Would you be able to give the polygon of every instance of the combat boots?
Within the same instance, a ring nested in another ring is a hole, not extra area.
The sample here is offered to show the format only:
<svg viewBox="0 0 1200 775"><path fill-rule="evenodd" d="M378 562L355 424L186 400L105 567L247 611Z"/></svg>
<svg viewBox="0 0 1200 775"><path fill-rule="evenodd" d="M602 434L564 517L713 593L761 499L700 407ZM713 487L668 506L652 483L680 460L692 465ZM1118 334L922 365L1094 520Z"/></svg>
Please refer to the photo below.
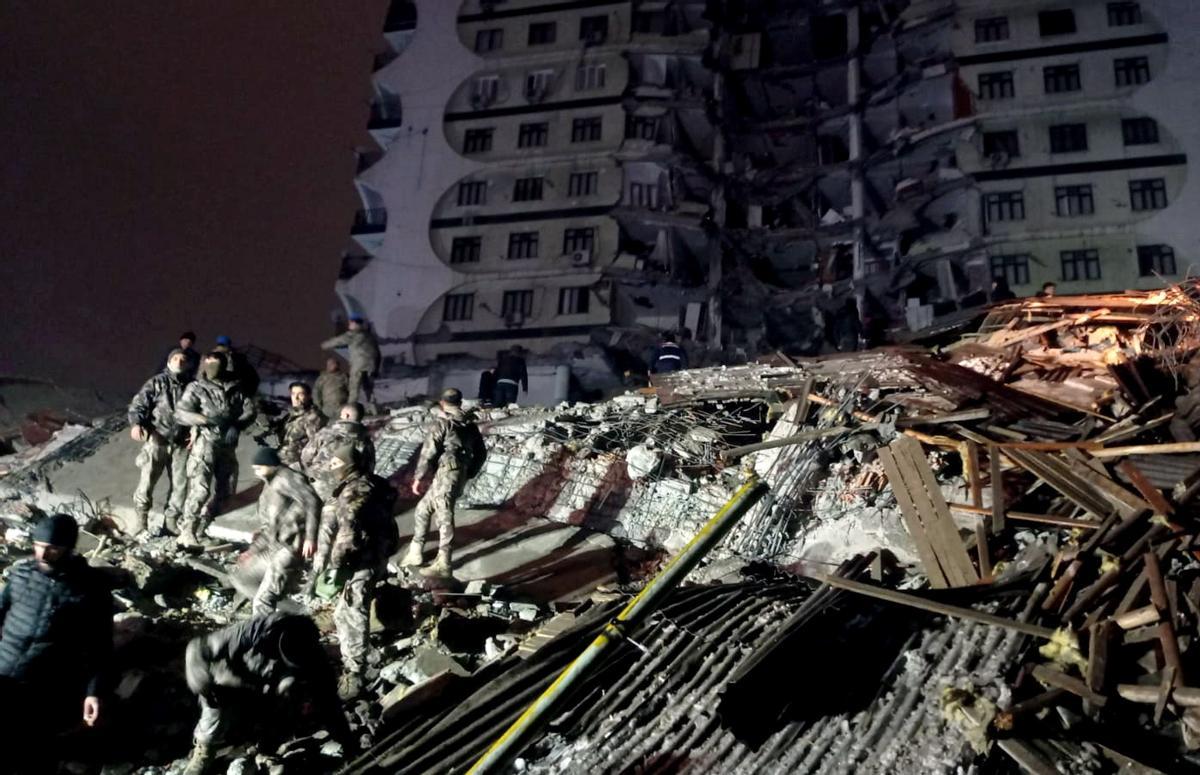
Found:
<svg viewBox="0 0 1200 775"><path fill-rule="evenodd" d="M194 745L186 766L180 775L205 775L213 761L213 754L212 747L207 744L197 742Z"/></svg>
<svg viewBox="0 0 1200 775"><path fill-rule="evenodd" d="M423 551L422 546L415 541L412 541L406 553L400 562L400 567L417 567L423 564Z"/></svg>
<svg viewBox="0 0 1200 775"><path fill-rule="evenodd" d="M422 576L434 578L448 578L452 577L452 566L450 552L447 550L440 550L434 562L420 570Z"/></svg>

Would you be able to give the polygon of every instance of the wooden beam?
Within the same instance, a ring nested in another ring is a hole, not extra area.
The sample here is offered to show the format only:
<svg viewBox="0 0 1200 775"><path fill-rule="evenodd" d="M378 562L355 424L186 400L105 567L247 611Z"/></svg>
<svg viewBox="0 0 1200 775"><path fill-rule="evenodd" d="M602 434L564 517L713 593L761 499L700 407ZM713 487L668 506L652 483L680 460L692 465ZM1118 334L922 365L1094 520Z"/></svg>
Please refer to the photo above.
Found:
<svg viewBox="0 0 1200 775"><path fill-rule="evenodd" d="M992 507L992 517L991 530L994 535L1003 531L1005 526L1005 500L1001 467L1001 457L997 446L993 444L988 446Z"/></svg>
<svg viewBox="0 0 1200 775"><path fill-rule="evenodd" d="M879 447L877 452L900 509L902 518L915 545L919 558L932 587L937 588L947 588L949 584L941 568L937 557L921 523L919 513L890 449L886 447Z"/></svg>
<svg viewBox="0 0 1200 775"><path fill-rule="evenodd" d="M1091 689L1082 680L1075 678L1048 666L1039 664L1034 666L1032 673L1035 678L1046 685L1063 689L1084 699L1100 709L1108 702L1106 697Z"/></svg>
<svg viewBox="0 0 1200 775"><path fill-rule="evenodd" d="M1132 484L1146 501L1150 503L1156 513L1166 515L1174 514L1174 509L1159 489L1155 487L1133 461L1127 459L1118 464L1117 468L1127 476Z"/></svg>
<svg viewBox="0 0 1200 775"><path fill-rule="evenodd" d="M1178 442L1174 443L1149 444L1107 448L1094 450L1090 453L1095 457L1101 459L1119 458L1134 455L1183 454L1200 453L1200 442Z"/></svg>

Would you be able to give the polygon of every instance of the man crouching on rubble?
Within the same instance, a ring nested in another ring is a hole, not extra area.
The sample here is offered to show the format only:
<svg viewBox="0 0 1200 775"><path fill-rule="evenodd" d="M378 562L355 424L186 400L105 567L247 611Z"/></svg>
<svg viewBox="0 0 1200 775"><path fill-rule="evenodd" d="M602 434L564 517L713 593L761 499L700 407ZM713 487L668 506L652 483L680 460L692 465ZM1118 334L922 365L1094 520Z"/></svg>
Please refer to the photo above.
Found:
<svg viewBox="0 0 1200 775"><path fill-rule="evenodd" d="M108 584L74 551L79 529L73 517L60 513L40 521L33 530L34 558L14 564L0 598L0 728L15 743L4 751L13 772L43 771L48 761L57 761L56 753L50 746L54 736L73 727L80 719L91 728L102 715L105 673L112 650L112 605Z"/></svg>
<svg viewBox="0 0 1200 775"><path fill-rule="evenodd" d="M261 526L249 549L230 578L239 591L251 598L253 615L269 614L299 576L304 560L312 558L316 552L318 524L321 508L317 495L303 474L282 464L280 455L272 448L260 448L251 462L254 473L264 484L256 507Z"/></svg>
<svg viewBox="0 0 1200 775"><path fill-rule="evenodd" d="M183 775L203 775L211 765L216 748L224 742L232 721L264 721L266 738L261 749L270 755L295 727L296 715L311 718L326 729L348 754L355 745L337 699L334 672L321 645L317 626L306 616L278 612L256 617L191 640L186 649L186 677L189 688L198 696L202 713L194 731L192 751Z"/></svg>

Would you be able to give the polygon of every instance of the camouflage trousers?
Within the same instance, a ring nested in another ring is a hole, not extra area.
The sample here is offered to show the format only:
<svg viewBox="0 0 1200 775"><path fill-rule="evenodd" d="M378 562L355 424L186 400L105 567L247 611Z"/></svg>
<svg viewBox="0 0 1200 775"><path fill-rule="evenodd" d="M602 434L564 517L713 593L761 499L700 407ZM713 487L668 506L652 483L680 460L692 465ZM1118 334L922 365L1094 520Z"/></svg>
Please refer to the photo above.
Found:
<svg viewBox="0 0 1200 775"><path fill-rule="evenodd" d="M198 437L194 442L189 453L186 466L187 494L179 524L181 532L193 531L197 537L203 535L221 503L231 494L229 466L231 457L236 473L236 450L220 443Z"/></svg>
<svg viewBox="0 0 1200 775"><path fill-rule="evenodd" d="M256 539L237 566L230 574L230 581L239 592L252 601L252 616L269 614L274 611L280 599L295 587L302 571L302 560L290 546L266 539Z"/></svg>
<svg viewBox="0 0 1200 775"><path fill-rule="evenodd" d="M439 468L427 492L418 504L415 511L413 542L418 546L424 545L430 522L430 518L434 516L439 532L439 553L450 551L454 535L454 511L455 503L465 487L466 482L461 470Z"/></svg>
<svg viewBox="0 0 1200 775"><path fill-rule="evenodd" d="M352 369L349 376L349 397L348 402L360 402L366 405L372 404L374 399L373 388L373 380L370 373L366 370Z"/></svg>
<svg viewBox="0 0 1200 775"><path fill-rule="evenodd" d="M153 433L142 446L135 461L141 472L138 485L134 495L134 504L137 512L144 515L148 514L153 504L153 490L163 474L167 474L163 514L166 519L177 519L182 512L187 491L187 467L188 451L185 446L169 442L157 433ZM155 524L149 525L151 533L157 533L163 524L156 520Z"/></svg>
<svg viewBox="0 0 1200 775"><path fill-rule="evenodd" d="M333 614L343 665L345 672L362 676L366 668L369 646L370 612L376 584L382 573L377 569L361 569L356 571L345 584L340 594Z"/></svg>

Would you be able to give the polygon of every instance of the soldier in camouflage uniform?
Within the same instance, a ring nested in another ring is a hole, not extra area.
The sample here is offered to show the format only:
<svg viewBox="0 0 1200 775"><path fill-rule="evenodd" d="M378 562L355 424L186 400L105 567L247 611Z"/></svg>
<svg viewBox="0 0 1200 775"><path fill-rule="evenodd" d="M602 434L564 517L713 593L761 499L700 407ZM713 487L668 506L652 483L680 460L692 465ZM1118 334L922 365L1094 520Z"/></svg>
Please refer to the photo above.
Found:
<svg viewBox="0 0 1200 775"><path fill-rule="evenodd" d="M332 508L323 511L314 574L333 571L336 578L344 582L333 615L339 640L344 670L338 691L344 700L361 694L367 659L370 610L376 584L385 573L388 559L398 546L398 533L392 511L394 494L387 482L364 473L358 466L354 450L347 445L334 451L330 466L338 481L332 493Z"/></svg>
<svg viewBox="0 0 1200 775"><path fill-rule="evenodd" d="M439 534L439 548L436 561L421 570L422 575L433 577L450 577L452 573L451 547L454 534L454 506L473 471L477 453L471 440L479 434L472 417L462 410L462 392L450 387L443 392L436 420L422 447L413 481L412 490L415 495L422 495L422 483L430 467L437 464L430 488L418 504L415 513L413 539L400 565L410 567L420 566L423 561L423 548L431 516L436 517Z"/></svg>
<svg viewBox="0 0 1200 775"><path fill-rule="evenodd" d="M192 429L187 467L188 491L180 521L179 544L186 546L196 546L221 502L229 494L226 476L221 475L223 462L235 456L239 433L253 421L255 414L253 402L243 395L236 382L226 378L226 362L224 354L215 351L207 354L202 361L200 377L186 388L176 409L177 422Z"/></svg>
<svg viewBox="0 0 1200 775"><path fill-rule="evenodd" d="M334 488L338 482L330 468L334 451L340 447L349 446L355 451L355 463L359 470L369 474L375 470L375 451L373 442L366 428L361 421L365 411L361 403L351 403L341 406L339 413L339 419L322 428L305 446L300 458L303 469L310 476L313 487L324 504L329 502Z"/></svg>
<svg viewBox="0 0 1200 775"><path fill-rule="evenodd" d="M154 487L164 472L168 473L163 515L167 529L173 532L182 509L187 489L186 467L188 454L187 446L187 429L179 426L175 416L176 407L190 379L186 353L178 348L171 351L164 370L147 381L131 401L128 411L131 438L142 443L136 462L142 473L134 495L135 521L126 532L133 537L147 528ZM163 526L161 522L152 527L151 533L158 536Z"/></svg>
<svg viewBox="0 0 1200 775"><path fill-rule="evenodd" d="M352 315L349 320L347 332L327 340L321 344L321 349L330 350L344 346L348 347L350 365L349 388L349 400L361 402L369 406L373 403L373 379L379 370L380 362L380 352L376 338L361 315Z"/></svg>
<svg viewBox="0 0 1200 775"><path fill-rule="evenodd" d="M326 369L316 379L313 389L313 401L325 416L331 419L336 417L341 408L349 401L348 380L346 372L342 370L340 360L332 356L326 360Z"/></svg>
<svg viewBox="0 0 1200 775"><path fill-rule="evenodd" d="M301 454L308 443L326 423L326 418L313 404L308 384L301 382L294 382L289 386L291 405L288 414L284 417L280 431L281 444L278 455L285 465L299 468L301 461Z"/></svg>
<svg viewBox="0 0 1200 775"><path fill-rule="evenodd" d="M316 494L303 474L283 465L279 454L271 448L259 448L252 463L255 476L263 482L263 488L256 505L261 527L230 579L238 590L251 599L253 615L264 615L274 610L278 602L301 573L303 562L316 554L320 504Z"/></svg>

